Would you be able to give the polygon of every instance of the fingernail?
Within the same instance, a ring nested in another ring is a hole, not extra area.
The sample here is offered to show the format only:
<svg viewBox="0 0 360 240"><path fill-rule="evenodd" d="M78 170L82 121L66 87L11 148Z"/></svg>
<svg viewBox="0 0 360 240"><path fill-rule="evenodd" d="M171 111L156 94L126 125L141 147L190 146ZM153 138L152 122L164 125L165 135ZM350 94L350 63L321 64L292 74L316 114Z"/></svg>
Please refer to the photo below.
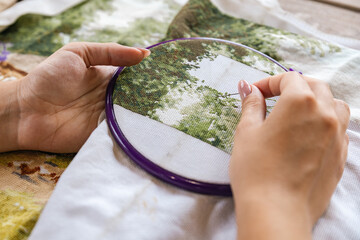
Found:
<svg viewBox="0 0 360 240"><path fill-rule="evenodd" d="M151 51L147 49L141 48L136 48L139 49L141 51L142 51L144 58L148 57L151 53Z"/></svg>
<svg viewBox="0 0 360 240"><path fill-rule="evenodd" d="M251 88L248 82L244 80L240 80L239 84L238 85L238 89L241 99L244 100L251 92Z"/></svg>

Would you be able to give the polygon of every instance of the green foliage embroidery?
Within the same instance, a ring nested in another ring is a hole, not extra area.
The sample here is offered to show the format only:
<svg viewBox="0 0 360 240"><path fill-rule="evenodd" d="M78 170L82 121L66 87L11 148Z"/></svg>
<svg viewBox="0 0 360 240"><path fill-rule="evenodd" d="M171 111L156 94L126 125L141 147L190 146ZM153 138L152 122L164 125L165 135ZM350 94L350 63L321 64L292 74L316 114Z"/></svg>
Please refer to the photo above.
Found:
<svg viewBox="0 0 360 240"><path fill-rule="evenodd" d="M96 27L97 16L96 13L103 11L109 15L114 11L113 4L120 4L115 0L88 0L54 17L49 17L31 14L20 17L17 22L0 34L0 41L9 43L10 50L14 52L39 55L48 56L67 43L75 41L106 42L116 42L124 45L133 46L144 46L156 43L165 36L168 25L172 18L180 8L180 5L170 0L163 0L164 7L168 8L168 13L162 22L151 17L137 18L126 27L108 27L104 26L100 28ZM113 19L113 21L122 21L122 19ZM89 23L95 23L88 27Z"/></svg>
<svg viewBox="0 0 360 240"><path fill-rule="evenodd" d="M216 41L202 40L181 40L160 45L151 49L152 54L138 65L125 68L118 78L115 87L113 95L114 103L132 111L164 123L223 150L230 153L232 148L234 130L240 118L239 106L241 105L238 97L231 97L229 93L224 93L206 85L205 80L194 76L190 72L199 68L202 60L213 61L220 55L251 66L254 64L250 59L255 59L262 64L263 69L258 69L270 74L283 72L284 70L260 55L241 47ZM169 114L169 109L176 112L176 116L170 121L167 116L165 121L163 114Z"/></svg>
<svg viewBox="0 0 360 240"><path fill-rule="evenodd" d="M294 67L286 64L283 60L278 52L279 46L286 44L295 45L299 46L301 52L322 57L328 54L341 51L341 48L337 46L324 41L302 36L278 29L259 24L239 18L235 18L228 15L224 14L219 10L208 0L190 0L178 14L173 21L168 30L166 39L180 38L185 37L211 37L225 39L240 43L253 48L273 58L288 67Z"/></svg>
<svg viewBox="0 0 360 240"><path fill-rule="evenodd" d="M48 56L64 45L64 40L62 36L67 35L71 35L77 29L81 27L84 22L92 20L96 11L101 10L109 9L111 0L91 0L80 4L54 17L49 17L31 14L20 17L17 22L1 33L0 40L4 42L10 42L11 46L10 50L22 53L34 54Z"/></svg>

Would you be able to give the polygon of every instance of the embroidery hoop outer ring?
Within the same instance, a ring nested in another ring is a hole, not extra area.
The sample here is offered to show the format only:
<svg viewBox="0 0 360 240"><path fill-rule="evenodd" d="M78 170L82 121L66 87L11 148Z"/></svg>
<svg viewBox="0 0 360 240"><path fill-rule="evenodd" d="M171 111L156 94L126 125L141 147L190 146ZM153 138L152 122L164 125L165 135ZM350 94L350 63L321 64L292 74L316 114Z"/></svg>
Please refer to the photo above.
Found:
<svg viewBox="0 0 360 240"><path fill-rule="evenodd" d="M200 181L193 179L187 178L164 169L148 159L138 151L136 149L128 140L122 131L116 120L112 97L117 78L124 68L125 67L119 67L113 75L108 85L106 93L106 103L105 110L107 122L111 133L116 142L129 157L141 168L155 177L174 186L193 192L202 194L222 196L232 196L232 193L230 184L217 184ZM290 71L275 60L268 56L254 49L244 45L230 41L221 39L202 37L193 37L191 38L179 38L161 42L147 47L149 49L170 42L182 40L205 40L216 41L239 46L248 49L265 57L276 64L287 72Z"/></svg>

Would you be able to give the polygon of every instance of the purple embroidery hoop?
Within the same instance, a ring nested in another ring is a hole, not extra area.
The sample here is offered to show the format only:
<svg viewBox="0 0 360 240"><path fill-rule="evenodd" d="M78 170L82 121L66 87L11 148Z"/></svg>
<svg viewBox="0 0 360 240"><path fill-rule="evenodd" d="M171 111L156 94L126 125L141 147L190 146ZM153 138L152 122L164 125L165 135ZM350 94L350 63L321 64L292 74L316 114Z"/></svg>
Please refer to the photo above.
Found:
<svg viewBox="0 0 360 240"><path fill-rule="evenodd" d="M165 182L183 189L197 193L204 194L222 196L232 196L231 186L228 184L217 184L204 182L193 179L187 178L164 169L148 159L137 150L128 140L121 129L116 120L115 112L113 106L112 96L116 82L116 80L124 68L125 67L119 67L115 72L108 85L106 95L106 105L105 109L107 122L113 137L117 143L130 158L140 167L155 177ZM201 37L194 37L192 38L181 38L164 41L148 47L146 48L149 49L170 42L182 40L208 40L221 42L239 46L248 49L265 57L283 69L287 72L292 70L289 70L272 58L256 50L244 45L230 41L221 39Z"/></svg>

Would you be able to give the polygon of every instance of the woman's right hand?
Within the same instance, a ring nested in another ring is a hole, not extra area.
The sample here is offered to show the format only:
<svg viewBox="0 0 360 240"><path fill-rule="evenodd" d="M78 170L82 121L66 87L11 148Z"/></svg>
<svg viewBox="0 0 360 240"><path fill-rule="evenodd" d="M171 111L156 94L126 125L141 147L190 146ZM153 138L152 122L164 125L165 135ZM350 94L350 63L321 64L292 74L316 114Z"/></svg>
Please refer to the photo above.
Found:
<svg viewBox="0 0 360 240"><path fill-rule="evenodd" d="M342 101L334 99L328 85L324 82L303 76L295 72L291 72L267 78L254 84L251 88L251 92L246 82L241 81L239 85L239 92L243 99L242 116L236 132L233 151L230 164L230 175L236 208L239 239L273 239L298 239L311 238L311 231L314 224L324 212L336 187L342 175L347 155L348 143L348 137L346 131L349 121L350 112L348 106ZM269 116L265 118L265 97L281 96Z"/></svg>

